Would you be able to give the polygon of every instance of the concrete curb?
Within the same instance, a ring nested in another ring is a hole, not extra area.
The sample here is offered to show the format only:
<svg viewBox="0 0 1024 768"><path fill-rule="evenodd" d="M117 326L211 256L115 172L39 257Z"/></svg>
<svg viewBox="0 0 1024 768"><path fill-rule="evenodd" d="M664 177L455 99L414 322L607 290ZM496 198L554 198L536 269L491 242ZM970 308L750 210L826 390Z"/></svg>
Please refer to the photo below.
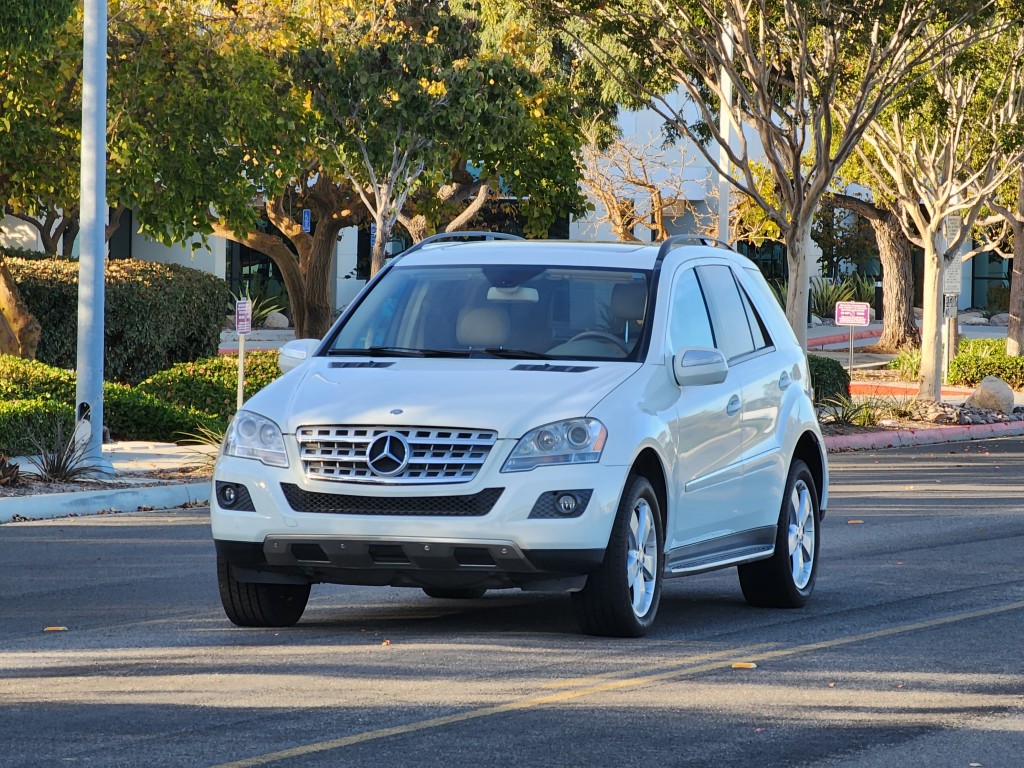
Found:
<svg viewBox="0 0 1024 768"><path fill-rule="evenodd" d="M72 515L96 514L100 512L130 512L145 508L172 508L194 503L206 503L210 497L211 483L205 482L77 492L46 494L0 498L0 524L10 522L16 516L32 519L47 519Z"/></svg>
<svg viewBox="0 0 1024 768"><path fill-rule="evenodd" d="M808 349L821 349L826 346L844 343L849 343L850 335L848 332L843 334L839 334L809 339L807 343ZM854 340L873 338L880 338L881 334L881 330L877 329L867 329L869 330L856 331L853 336Z"/></svg>
<svg viewBox="0 0 1024 768"><path fill-rule="evenodd" d="M869 450L967 441L998 437L1024 436L1024 422L1000 422L991 424L941 426L932 428L897 430L825 437L826 448L830 452L840 452L860 450Z"/></svg>

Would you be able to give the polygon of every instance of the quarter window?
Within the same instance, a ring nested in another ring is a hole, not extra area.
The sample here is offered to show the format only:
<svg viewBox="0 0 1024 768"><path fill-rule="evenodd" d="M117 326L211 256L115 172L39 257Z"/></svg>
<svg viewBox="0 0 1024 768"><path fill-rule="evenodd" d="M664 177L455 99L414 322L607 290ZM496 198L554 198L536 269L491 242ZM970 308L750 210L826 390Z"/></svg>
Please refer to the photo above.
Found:
<svg viewBox="0 0 1024 768"><path fill-rule="evenodd" d="M671 317L669 329L669 344L673 353L683 347L714 347L715 343L702 290L692 269L685 269L680 273L673 290L671 305Z"/></svg>
<svg viewBox="0 0 1024 768"><path fill-rule="evenodd" d="M755 346L743 300L731 270L725 265L707 265L696 269L702 287L706 296L717 348L730 360L754 352Z"/></svg>

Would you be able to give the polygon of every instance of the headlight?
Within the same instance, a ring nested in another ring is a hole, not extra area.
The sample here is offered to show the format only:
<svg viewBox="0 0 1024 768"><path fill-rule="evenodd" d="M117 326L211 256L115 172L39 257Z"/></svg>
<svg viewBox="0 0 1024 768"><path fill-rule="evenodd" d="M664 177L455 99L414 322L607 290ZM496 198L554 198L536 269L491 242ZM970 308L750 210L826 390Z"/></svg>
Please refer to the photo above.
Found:
<svg viewBox="0 0 1024 768"><path fill-rule="evenodd" d="M518 443L503 467L502 472L528 471L540 466L588 463L599 462L608 432L600 421L590 418L582 418L548 424L528 432Z"/></svg>
<svg viewBox="0 0 1024 768"><path fill-rule="evenodd" d="M256 459L269 466L288 467L288 460L281 431L276 423L255 413L243 410L238 412L232 421L225 438L223 451L224 455Z"/></svg>

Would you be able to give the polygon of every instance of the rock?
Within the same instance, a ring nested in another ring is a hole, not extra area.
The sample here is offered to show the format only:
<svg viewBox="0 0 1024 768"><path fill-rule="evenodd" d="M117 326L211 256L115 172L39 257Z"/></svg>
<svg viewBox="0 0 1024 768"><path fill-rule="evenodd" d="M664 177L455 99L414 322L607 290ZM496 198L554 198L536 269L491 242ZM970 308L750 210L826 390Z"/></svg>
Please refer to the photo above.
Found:
<svg viewBox="0 0 1024 768"><path fill-rule="evenodd" d="M822 319L814 315L811 315L811 326L815 327L823 325Z"/></svg>
<svg viewBox="0 0 1024 768"><path fill-rule="evenodd" d="M958 319L958 324L969 326L988 325L988 320L982 316L970 314L968 315L961 315Z"/></svg>
<svg viewBox="0 0 1024 768"><path fill-rule="evenodd" d="M289 322L287 318L284 314L277 312L270 312L266 317L263 324L263 327L269 329L287 329L289 326Z"/></svg>
<svg viewBox="0 0 1024 768"><path fill-rule="evenodd" d="M994 315L990 318L989 323L995 326L1008 326L1010 317L1009 313L1001 313Z"/></svg>
<svg viewBox="0 0 1024 768"><path fill-rule="evenodd" d="M235 323L235 318L234 314L226 314L225 319L224 328L229 330L234 331L236 326Z"/></svg>
<svg viewBox="0 0 1024 768"><path fill-rule="evenodd" d="M986 376L965 403L966 407L996 410L1006 413L1012 413L1014 408L1014 393L1007 383L994 376Z"/></svg>
<svg viewBox="0 0 1024 768"><path fill-rule="evenodd" d="M923 316L923 309L919 307L914 307L913 310L914 315L918 318L922 318Z"/></svg>

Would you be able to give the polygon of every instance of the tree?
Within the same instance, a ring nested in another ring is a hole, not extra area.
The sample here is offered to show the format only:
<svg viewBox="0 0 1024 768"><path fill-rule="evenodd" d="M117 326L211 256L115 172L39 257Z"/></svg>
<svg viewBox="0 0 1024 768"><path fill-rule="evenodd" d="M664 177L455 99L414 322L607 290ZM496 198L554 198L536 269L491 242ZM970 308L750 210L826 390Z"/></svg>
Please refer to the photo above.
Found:
<svg viewBox="0 0 1024 768"><path fill-rule="evenodd" d="M576 38L621 86L644 100L676 130L699 141L701 132L710 133L715 144L726 149L730 167L722 168L715 147L699 144L709 164L762 206L786 242L789 271L787 313L798 339L805 345L813 213L837 171L879 112L908 89L914 74L928 67L944 50L959 43L943 26L936 33L930 23L945 16L945 9L931 0L906 0L896 5L828 0L815 4L791 0L655 0L651 2L604 3L600 0L541 0L568 31L577 15L588 30ZM776 204L760 193L750 165L761 153L771 176ZM668 73L674 86L689 98L652 88L648 72ZM732 145L718 129L718 110L721 106L736 138ZM840 96L849 107L841 121L834 110ZM624 46L634 58L626 60L607 39ZM725 92L728 80L736 97L730 102Z"/></svg>
<svg viewBox="0 0 1024 768"><path fill-rule="evenodd" d="M960 251L986 203L1024 160L1024 148L1017 130L1024 103L1024 29L1007 30L1002 19L992 19L981 27L989 41L946 57L923 82L870 127L857 153L873 177L875 186L896 202L894 211L906 236L924 251L922 354L919 397L933 401L940 397L942 361L943 272L952 266L960 270ZM973 33L957 31L967 37Z"/></svg>
<svg viewBox="0 0 1024 768"><path fill-rule="evenodd" d="M983 230L982 236L987 239L989 247L1003 257L1012 259L1009 304L1009 321L1007 331L1006 355L1016 357L1024 354L1024 164L1016 172L986 204L990 214L978 223ZM997 234L992 234L993 228Z"/></svg>
<svg viewBox="0 0 1024 768"><path fill-rule="evenodd" d="M625 138L620 134L608 141L602 140L603 127L592 125L588 133L588 142L583 151L584 168L583 187L602 204L604 210L597 222L609 224L619 241L640 241L635 232L639 228L649 230L650 239L661 241L668 237L667 221L687 213L695 218L699 230L710 234L713 224L711 214L701 215L689 200L688 188L692 183L709 182L686 172L690 164L684 152L680 152L683 161L677 163L667 158L671 149L664 134L649 136L644 140L640 138Z"/></svg>

